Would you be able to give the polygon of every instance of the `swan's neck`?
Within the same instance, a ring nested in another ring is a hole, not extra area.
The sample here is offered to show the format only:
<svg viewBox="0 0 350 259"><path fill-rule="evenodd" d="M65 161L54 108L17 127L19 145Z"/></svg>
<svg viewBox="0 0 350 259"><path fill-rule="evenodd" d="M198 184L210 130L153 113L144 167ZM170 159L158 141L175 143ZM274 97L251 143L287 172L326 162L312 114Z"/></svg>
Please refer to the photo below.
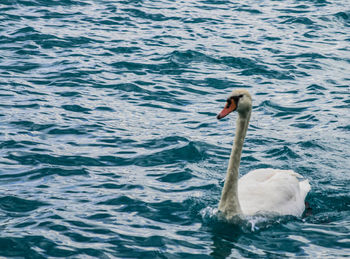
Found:
<svg viewBox="0 0 350 259"><path fill-rule="evenodd" d="M239 203L238 194L238 184L239 168L241 157L243 145L247 130L250 118L251 111L245 114L240 114L237 120L236 129L236 133L233 147L231 153L227 170L226 178L222 192L221 199L219 205L219 210L223 213L226 218L230 218L235 215L241 214L241 208Z"/></svg>

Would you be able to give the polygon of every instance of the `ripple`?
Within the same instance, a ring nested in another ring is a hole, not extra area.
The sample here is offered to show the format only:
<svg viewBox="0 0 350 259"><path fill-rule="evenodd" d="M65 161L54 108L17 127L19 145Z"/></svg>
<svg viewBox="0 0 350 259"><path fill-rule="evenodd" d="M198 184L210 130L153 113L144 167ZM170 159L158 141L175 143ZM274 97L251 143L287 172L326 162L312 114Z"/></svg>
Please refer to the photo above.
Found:
<svg viewBox="0 0 350 259"><path fill-rule="evenodd" d="M32 242L28 242L25 238L17 238L14 237L10 238L0 238L1 248L1 255L6 256L12 257L17 256L15 257L22 256L31 256L41 258L45 258L33 249L31 247Z"/></svg>
<svg viewBox="0 0 350 259"><path fill-rule="evenodd" d="M68 111L78 112L85 113L89 113L90 109L83 107L79 105L63 105L62 108Z"/></svg>
<svg viewBox="0 0 350 259"><path fill-rule="evenodd" d="M139 185L125 184L106 183L99 185L98 185L93 188L101 189L99 188L112 189L131 190L134 189L143 189L143 187Z"/></svg>
<svg viewBox="0 0 350 259"><path fill-rule="evenodd" d="M193 177L190 172L177 172L173 173L170 173L158 178L159 181L164 182L172 183L176 183L189 180Z"/></svg>
<svg viewBox="0 0 350 259"><path fill-rule="evenodd" d="M69 134L76 135L82 135L86 133L85 131L80 130L73 128L57 129L57 128L55 129L50 129L52 130L48 131L48 134L55 135L65 135Z"/></svg>
<svg viewBox="0 0 350 259"><path fill-rule="evenodd" d="M306 17L291 17L289 18L282 22L282 23L293 24L298 24L311 25L315 23L310 19Z"/></svg>
<svg viewBox="0 0 350 259"><path fill-rule="evenodd" d="M159 139L151 139L144 142L135 146L140 147L142 147L151 149L155 149L169 147L169 146L188 142L188 139L180 136L167 136L167 137Z"/></svg>
<svg viewBox="0 0 350 259"><path fill-rule="evenodd" d="M264 101L261 105L261 107L266 107L268 110L273 111L274 111L276 117L281 117L293 115L300 114L304 111L307 110L307 107L293 107L283 106L275 103L271 101Z"/></svg>
<svg viewBox="0 0 350 259"><path fill-rule="evenodd" d="M133 158L126 158L107 156L100 157L100 161L104 161L111 165L135 165L143 167L147 167L168 164L175 164L184 161L193 162L202 160L205 156L205 152L201 151L199 146L194 143L190 142L183 146L173 148L164 150L147 155L143 155L137 156Z"/></svg>
<svg viewBox="0 0 350 259"><path fill-rule="evenodd" d="M350 12L348 11L346 12L339 12L334 15L336 18L343 22L344 22L345 25L348 26L350 25Z"/></svg>
<svg viewBox="0 0 350 259"><path fill-rule="evenodd" d="M55 165L66 165L73 166L71 165L77 166L88 165L93 166L104 165L98 160L93 158L81 156L54 156L46 154L30 153L29 152L25 153L22 152L17 154L13 153L8 155L7 157L8 159L16 161L21 164L26 165L50 164Z"/></svg>
<svg viewBox="0 0 350 259"><path fill-rule="evenodd" d="M48 205L48 204L33 200L22 199L14 196L3 196L5 197L0 197L0 209L5 211L12 212L27 212L35 210L40 207Z"/></svg>
<svg viewBox="0 0 350 259"><path fill-rule="evenodd" d="M300 158L297 154L298 153L293 152L293 150L286 146L282 146L284 147L271 149L266 153L268 158L269 157L274 157L275 159L282 160L286 160Z"/></svg>
<svg viewBox="0 0 350 259"><path fill-rule="evenodd" d="M187 66L189 62L204 62L211 63L217 61L209 56L208 56L203 53L196 51L192 50L182 51L176 51L178 50L174 51L169 55L169 59L176 64L183 64Z"/></svg>
<svg viewBox="0 0 350 259"><path fill-rule="evenodd" d="M88 174L86 170L84 169L76 169L58 168L46 167L48 168L43 168L35 169L18 173L4 174L1 175L0 178L6 178L10 179L28 177L29 180L34 180L47 177L52 175L67 176L82 175L86 175Z"/></svg>
<svg viewBox="0 0 350 259"><path fill-rule="evenodd" d="M148 20L157 21L166 21L170 19L173 20L179 20L179 18L166 16L160 13L147 13L139 9L129 8L127 9L123 9L123 11L127 12L131 17L135 17L144 19Z"/></svg>

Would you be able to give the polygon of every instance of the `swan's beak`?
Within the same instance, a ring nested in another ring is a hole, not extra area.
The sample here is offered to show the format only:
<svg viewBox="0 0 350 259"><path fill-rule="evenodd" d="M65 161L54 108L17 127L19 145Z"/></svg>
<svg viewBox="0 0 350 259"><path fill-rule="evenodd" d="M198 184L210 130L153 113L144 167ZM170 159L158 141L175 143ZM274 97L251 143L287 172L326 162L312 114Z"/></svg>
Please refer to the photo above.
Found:
<svg viewBox="0 0 350 259"><path fill-rule="evenodd" d="M231 103L227 103L227 104L223 110L217 115L217 119L221 119L228 115L230 113L236 110L237 107L235 101L232 100Z"/></svg>

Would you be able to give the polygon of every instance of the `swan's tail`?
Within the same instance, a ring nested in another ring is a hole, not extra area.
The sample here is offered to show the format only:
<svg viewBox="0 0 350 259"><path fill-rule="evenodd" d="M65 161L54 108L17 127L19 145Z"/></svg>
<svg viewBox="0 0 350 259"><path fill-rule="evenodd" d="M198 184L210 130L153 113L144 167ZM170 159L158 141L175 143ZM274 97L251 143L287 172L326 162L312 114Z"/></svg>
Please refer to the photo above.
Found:
<svg viewBox="0 0 350 259"><path fill-rule="evenodd" d="M311 189L311 187L308 180L306 180L308 179L304 180L300 182L299 181L300 192L303 200L305 200L306 197L308 193Z"/></svg>

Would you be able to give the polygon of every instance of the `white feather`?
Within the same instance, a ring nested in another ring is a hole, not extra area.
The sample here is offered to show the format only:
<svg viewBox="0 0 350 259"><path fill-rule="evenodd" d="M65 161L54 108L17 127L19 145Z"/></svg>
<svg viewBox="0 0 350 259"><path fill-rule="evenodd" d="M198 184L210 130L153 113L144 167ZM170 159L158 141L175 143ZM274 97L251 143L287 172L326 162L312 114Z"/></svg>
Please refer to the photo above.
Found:
<svg viewBox="0 0 350 259"><path fill-rule="evenodd" d="M253 215L259 213L273 213L283 215L292 215L300 217L305 209L305 205L304 201L306 196L310 189L310 186L308 180L299 181L298 179L300 175L291 170L265 169L258 169L253 171L252 171L240 178L238 184L238 197L242 212L245 215Z"/></svg>

